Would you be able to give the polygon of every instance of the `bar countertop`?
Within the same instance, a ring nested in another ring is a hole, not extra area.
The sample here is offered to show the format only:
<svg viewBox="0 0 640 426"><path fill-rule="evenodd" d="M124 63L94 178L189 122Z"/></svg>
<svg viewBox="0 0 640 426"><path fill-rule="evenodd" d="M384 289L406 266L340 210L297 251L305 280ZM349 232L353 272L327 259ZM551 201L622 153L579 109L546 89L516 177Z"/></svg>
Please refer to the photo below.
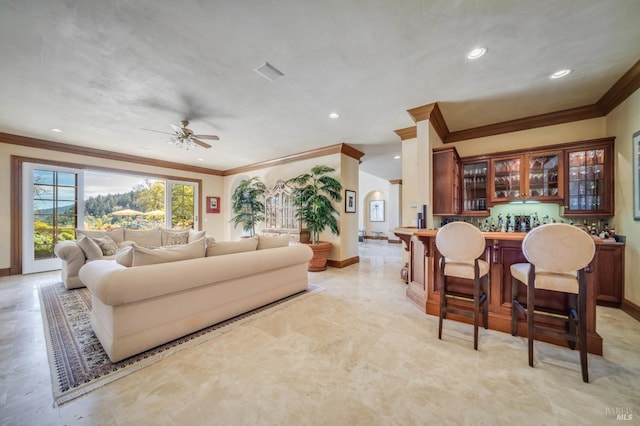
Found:
<svg viewBox="0 0 640 426"><path fill-rule="evenodd" d="M482 233L486 240L518 241L523 241L527 233L521 232L482 232ZM414 235L418 237L435 237L438 231L437 229L420 229L413 227L400 227L393 230L394 234L410 235ZM598 237L592 237L595 244L601 244L624 245L623 243L608 239L602 239Z"/></svg>

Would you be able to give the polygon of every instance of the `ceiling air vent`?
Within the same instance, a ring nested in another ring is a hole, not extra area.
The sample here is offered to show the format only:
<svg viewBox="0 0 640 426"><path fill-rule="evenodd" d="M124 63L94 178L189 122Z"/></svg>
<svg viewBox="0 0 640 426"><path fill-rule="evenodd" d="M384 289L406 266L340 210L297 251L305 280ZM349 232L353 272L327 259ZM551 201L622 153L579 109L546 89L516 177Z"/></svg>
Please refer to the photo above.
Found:
<svg viewBox="0 0 640 426"><path fill-rule="evenodd" d="M268 80L273 81L285 75L273 66L267 62L253 70Z"/></svg>

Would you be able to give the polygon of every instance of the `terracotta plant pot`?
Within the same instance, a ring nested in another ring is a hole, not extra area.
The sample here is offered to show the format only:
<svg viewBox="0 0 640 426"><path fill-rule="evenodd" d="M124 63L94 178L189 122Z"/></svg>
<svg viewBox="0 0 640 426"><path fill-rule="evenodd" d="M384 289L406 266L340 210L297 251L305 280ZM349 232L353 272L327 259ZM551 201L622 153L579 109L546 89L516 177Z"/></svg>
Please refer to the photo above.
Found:
<svg viewBox="0 0 640 426"><path fill-rule="evenodd" d="M332 244L329 242L321 242L314 244L308 244L313 251L313 255L312 259L308 262L308 271L313 272L321 271L326 270L327 265L327 261Z"/></svg>

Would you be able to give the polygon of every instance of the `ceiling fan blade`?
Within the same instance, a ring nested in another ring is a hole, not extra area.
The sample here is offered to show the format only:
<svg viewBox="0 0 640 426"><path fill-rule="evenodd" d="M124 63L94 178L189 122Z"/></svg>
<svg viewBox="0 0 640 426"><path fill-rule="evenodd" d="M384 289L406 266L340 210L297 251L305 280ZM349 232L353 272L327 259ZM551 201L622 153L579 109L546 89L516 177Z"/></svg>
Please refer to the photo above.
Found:
<svg viewBox="0 0 640 426"><path fill-rule="evenodd" d="M170 124L170 125L178 135L183 136L187 136L183 128L180 127L173 124Z"/></svg>
<svg viewBox="0 0 640 426"><path fill-rule="evenodd" d="M192 135L195 137L201 139L211 140L215 140L217 141L221 139L218 136L214 135Z"/></svg>
<svg viewBox="0 0 640 426"><path fill-rule="evenodd" d="M172 133L161 131L155 130L153 129L141 128L142 130L154 132L159 133L170 135L174 135L174 133Z"/></svg>
<svg viewBox="0 0 640 426"><path fill-rule="evenodd" d="M199 145L204 148L211 148L211 145L208 144L197 139L193 137L190 139Z"/></svg>

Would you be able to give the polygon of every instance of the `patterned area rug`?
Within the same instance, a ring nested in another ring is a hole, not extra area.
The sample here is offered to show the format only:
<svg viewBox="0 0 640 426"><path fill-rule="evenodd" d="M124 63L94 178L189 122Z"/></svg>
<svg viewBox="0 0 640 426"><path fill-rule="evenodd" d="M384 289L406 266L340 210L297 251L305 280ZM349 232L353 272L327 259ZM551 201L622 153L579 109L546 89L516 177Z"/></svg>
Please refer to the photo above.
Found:
<svg viewBox="0 0 640 426"><path fill-rule="evenodd" d="M111 362L93 331L90 324L91 296L89 290L85 288L66 290L61 282L53 284L49 283L39 286L40 299L53 388L54 404L59 405L83 395L104 385L155 363L167 356L210 340L215 337L232 330L241 324L258 318L305 296L324 290L321 286L309 285L307 290L191 334L116 363Z"/></svg>

